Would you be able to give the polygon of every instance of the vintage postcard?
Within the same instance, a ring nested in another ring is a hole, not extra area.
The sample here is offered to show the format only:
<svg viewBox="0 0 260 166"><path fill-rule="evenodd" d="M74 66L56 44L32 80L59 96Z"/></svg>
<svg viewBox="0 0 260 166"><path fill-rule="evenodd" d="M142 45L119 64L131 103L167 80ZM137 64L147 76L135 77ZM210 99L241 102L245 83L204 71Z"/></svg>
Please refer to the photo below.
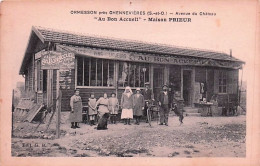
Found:
<svg viewBox="0 0 260 166"><path fill-rule="evenodd" d="M9 1L0 2L0 29L1 99L1 142L0 161L2 166L15 165L166 165L260 165L259 84L259 2L255 0L219 1L198 0L193 2L164 0L160 1L114 0L60 1Z"/></svg>

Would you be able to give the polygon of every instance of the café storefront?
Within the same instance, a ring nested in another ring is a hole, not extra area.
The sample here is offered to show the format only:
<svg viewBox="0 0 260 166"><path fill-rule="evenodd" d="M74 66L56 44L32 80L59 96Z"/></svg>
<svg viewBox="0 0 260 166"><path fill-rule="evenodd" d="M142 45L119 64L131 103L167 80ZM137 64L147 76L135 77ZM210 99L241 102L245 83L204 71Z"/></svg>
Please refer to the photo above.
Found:
<svg viewBox="0 0 260 166"><path fill-rule="evenodd" d="M86 105L91 92L94 92L97 98L103 95L105 92L109 94L115 91L119 99L125 87L129 86L133 89L139 88L144 89L144 82L149 82L154 94L154 98L157 99L163 85L168 84L173 96L184 99L184 105L192 107L197 102L204 98L209 101L213 95L218 95L219 104L225 104L227 99L236 102L238 93L238 71L242 68L243 62L227 54L218 52L153 44L141 42L94 37L81 35L38 27L33 27L27 50L20 70L20 74L25 75L25 80L26 90L34 92L37 103L44 103L50 105L57 94L58 89L62 91L62 111L69 111L69 100L76 88L80 89L80 93L84 104Z"/></svg>

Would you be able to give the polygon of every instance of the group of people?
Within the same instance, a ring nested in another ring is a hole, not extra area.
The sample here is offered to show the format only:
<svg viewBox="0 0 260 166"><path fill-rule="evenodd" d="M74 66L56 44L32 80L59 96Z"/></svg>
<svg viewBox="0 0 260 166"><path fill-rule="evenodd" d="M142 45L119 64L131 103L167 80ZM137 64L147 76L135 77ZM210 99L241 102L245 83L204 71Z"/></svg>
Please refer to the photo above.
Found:
<svg viewBox="0 0 260 166"><path fill-rule="evenodd" d="M120 107L119 102L117 98L115 93L111 93L111 97L108 97L107 93L104 93L103 97L101 97L97 100L95 97L94 93L91 93L90 97L88 100L88 113L90 125L95 125L95 117L102 118L103 114L110 113L110 120L112 124L116 124L116 118L118 113L119 107L122 109L121 115L121 119L124 120L124 125L131 125L131 119L135 118L135 124L138 125L140 124L140 120L142 116L146 116L146 111L149 106L145 103L150 103L153 99L152 91L149 87L149 83L145 83L145 88L141 94L141 88L137 88L135 94L133 94L132 90L128 85L125 89L121 97ZM79 91L77 88L74 95L71 98L70 103L71 109L70 118L71 124L71 128L79 128L79 124L82 120L82 100L79 95ZM164 124L168 127L168 118L169 110L171 102L171 97L168 91L168 86L164 84L162 91L159 96L158 103L160 107L160 125Z"/></svg>

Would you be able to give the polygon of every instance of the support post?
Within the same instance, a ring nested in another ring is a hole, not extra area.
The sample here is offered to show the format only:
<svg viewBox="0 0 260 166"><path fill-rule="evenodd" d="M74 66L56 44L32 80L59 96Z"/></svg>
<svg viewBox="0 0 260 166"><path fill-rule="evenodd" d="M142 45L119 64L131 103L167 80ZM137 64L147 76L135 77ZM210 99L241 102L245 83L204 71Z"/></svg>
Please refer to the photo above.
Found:
<svg viewBox="0 0 260 166"><path fill-rule="evenodd" d="M60 90L59 91L59 97L56 103L57 118L56 116L57 119L56 120L56 138L60 138L60 128L61 114L61 100L62 94Z"/></svg>
<svg viewBox="0 0 260 166"><path fill-rule="evenodd" d="M57 115L56 120L56 138L60 138L60 129L61 113L61 105L62 93L60 89L59 82L59 70L57 70L57 95L55 95L59 98L58 99L56 102L56 111Z"/></svg>

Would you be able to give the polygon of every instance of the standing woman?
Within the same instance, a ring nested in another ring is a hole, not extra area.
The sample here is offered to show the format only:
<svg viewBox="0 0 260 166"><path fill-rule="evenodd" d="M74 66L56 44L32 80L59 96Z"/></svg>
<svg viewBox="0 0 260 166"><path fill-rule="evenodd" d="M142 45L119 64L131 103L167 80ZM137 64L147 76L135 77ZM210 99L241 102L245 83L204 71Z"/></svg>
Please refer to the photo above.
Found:
<svg viewBox="0 0 260 166"><path fill-rule="evenodd" d="M74 92L74 94L71 98L70 101L71 111L69 119L70 119L71 123L71 128L75 129L77 128L81 128L78 125L78 123L82 121L82 100L80 96L79 95L79 91L77 88Z"/></svg>
<svg viewBox="0 0 260 166"><path fill-rule="evenodd" d="M116 94L114 93L112 93L110 98L109 99L109 103L108 107L110 112L111 118L110 116L112 124L116 124L116 117L118 113L119 105L118 99L116 98Z"/></svg>
<svg viewBox="0 0 260 166"><path fill-rule="evenodd" d="M136 123L135 124L139 125L140 120L142 115L143 115L143 111L145 103L144 100L144 96L139 92L141 91L140 88L138 88L136 89L136 93L133 97L133 102L134 106L133 109L134 115L136 119Z"/></svg>
<svg viewBox="0 0 260 166"><path fill-rule="evenodd" d="M108 106L108 100L107 93L104 93L104 96L99 98L96 104L96 108L98 105L99 109L98 107L99 118L101 118L105 113L109 113Z"/></svg>
<svg viewBox="0 0 260 166"><path fill-rule="evenodd" d="M125 89L124 93L122 95L121 100L121 104L122 110L121 119L124 119L124 125L129 124L127 125L131 125L130 123L130 119L133 119L133 97L131 88L128 85Z"/></svg>

